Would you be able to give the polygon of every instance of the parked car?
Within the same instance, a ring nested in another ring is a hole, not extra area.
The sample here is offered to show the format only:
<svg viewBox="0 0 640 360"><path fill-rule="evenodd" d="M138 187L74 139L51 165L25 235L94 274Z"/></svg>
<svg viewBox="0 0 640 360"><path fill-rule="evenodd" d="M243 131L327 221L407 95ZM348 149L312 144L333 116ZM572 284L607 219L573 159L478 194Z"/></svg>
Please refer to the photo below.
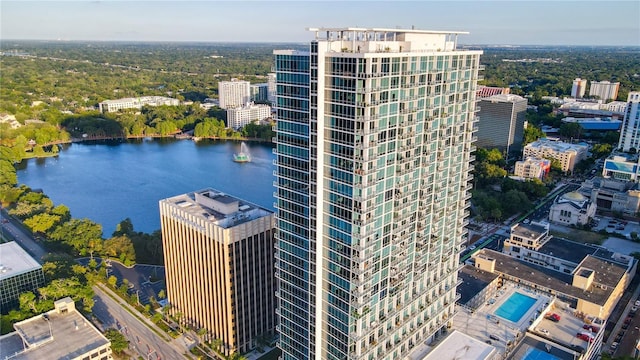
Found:
<svg viewBox="0 0 640 360"><path fill-rule="evenodd" d="M555 313L548 313L545 317L545 318L554 322L556 322L560 321L561 318L560 315L559 315Z"/></svg>
<svg viewBox="0 0 640 360"><path fill-rule="evenodd" d="M610 347L613 351L614 350L618 347L618 342L613 342Z"/></svg>
<svg viewBox="0 0 640 360"><path fill-rule="evenodd" d="M537 328L536 330L544 335L549 336L549 334L550 334L548 330L541 328Z"/></svg>
<svg viewBox="0 0 640 360"><path fill-rule="evenodd" d="M586 329L591 331L595 333L597 333L600 329L600 328L594 325L588 324L584 324L583 327L583 329Z"/></svg>
<svg viewBox="0 0 640 360"><path fill-rule="evenodd" d="M591 342L595 339L588 333L584 332L578 332L576 336L582 340L590 342Z"/></svg>
<svg viewBox="0 0 640 360"><path fill-rule="evenodd" d="M640 306L640 300L636 300L634 304L636 307Z"/></svg>
<svg viewBox="0 0 640 360"><path fill-rule="evenodd" d="M491 340L500 341L500 338L495 335L491 334L489 337Z"/></svg>

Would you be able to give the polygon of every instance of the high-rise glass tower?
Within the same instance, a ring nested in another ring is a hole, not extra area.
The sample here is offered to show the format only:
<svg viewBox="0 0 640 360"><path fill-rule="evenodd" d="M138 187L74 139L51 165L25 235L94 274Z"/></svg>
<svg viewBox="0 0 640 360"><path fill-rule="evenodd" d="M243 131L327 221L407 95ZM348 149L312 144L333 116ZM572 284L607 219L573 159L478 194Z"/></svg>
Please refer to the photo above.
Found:
<svg viewBox="0 0 640 360"><path fill-rule="evenodd" d="M475 100L481 51L457 49L458 32L365 28L309 29L316 34L307 51L282 50L274 52L277 90L276 155L276 267L280 345L285 359L397 359L408 355L421 344L432 339L450 320L454 313L459 255L466 233L476 110Z"/></svg>

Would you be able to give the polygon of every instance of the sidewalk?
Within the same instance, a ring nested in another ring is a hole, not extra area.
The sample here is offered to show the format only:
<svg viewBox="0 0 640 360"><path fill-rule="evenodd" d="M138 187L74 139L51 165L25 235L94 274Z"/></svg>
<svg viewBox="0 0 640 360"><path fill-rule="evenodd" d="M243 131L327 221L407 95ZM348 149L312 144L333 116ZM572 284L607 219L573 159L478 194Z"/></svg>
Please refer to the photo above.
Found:
<svg viewBox="0 0 640 360"><path fill-rule="evenodd" d="M106 286L98 282L95 286L112 298L121 306L126 309L141 321L149 328L179 353L188 354L188 358L194 358L186 346L186 342L182 339L182 335L175 339L170 336L160 328L147 317L130 305L119 296Z"/></svg>
<svg viewBox="0 0 640 360"><path fill-rule="evenodd" d="M615 337L620 331L623 325L623 321L629 312L632 307L633 307L636 300L640 295L640 284L637 285L630 299L623 310L618 320L609 336L606 343L606 348L610 348L611 343L613 343ZM635 276L640 276L639 274Z"/></svg>

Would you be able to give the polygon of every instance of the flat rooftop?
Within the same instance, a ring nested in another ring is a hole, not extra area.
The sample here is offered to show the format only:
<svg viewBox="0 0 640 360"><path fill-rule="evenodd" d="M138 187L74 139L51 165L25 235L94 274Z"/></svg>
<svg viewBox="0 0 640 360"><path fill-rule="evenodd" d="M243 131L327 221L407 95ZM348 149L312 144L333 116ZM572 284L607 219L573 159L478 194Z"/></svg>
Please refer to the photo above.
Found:
<svg viewBox="0 0 640 360"><path fill-rule="evenodd" d="M458 287L457 290L460 295L459 304L465 304L484 289L500 275L491 273L469 265L465 265L460 271L458 275L462 282Z"/></svg>
<svg viewBox="0 0 640 360"><path fill-rule="evenodd" d="M573 263L578 264L588 255L592 255L598 251L598 247L579 243L564 239L555 237L553 237L536 251L540 253L559 258Z"/></svg>
<svg viewBox="0 0 640 360"><path fill-rule="evenodd" d="M514 235L526 238L537 239L547 232L546 228L542 226L534 224L527 224L519 223L513 227L511 233Z"/></svg>
<svg viewBox="0 0 640 360"><path fill-rule="evenodd" d="M177 216L182 216L178 213L186 213L192 216L212 223L223 228L230 228L240 224L273 214L271 211L254 204L211 188L205 189L161 200L160 202L174 205L179 212L172 215Z"/></svg>
<svg viewBox="0 0 640 360"><path fill-rule="evenodd" d="M56 311L51 311L46 314L50 320L45 319L44 315L38 315L18 323L14 324L15 332L0 338L0 358L4 359L15 354L17 349L23 352L10 359L15 360L67 359L72 359L94 350L109 343L109 340L105 337L77 311L73 310L59 315ZM21 338L26 342L28 349L16 348L16 337Z"/></svg>
<svg viewBox="0 0 640 360"><path fill-rule="evenodd" d="M595 271L594 284L586 291L573 286L573 276L526 262L518 260L502 253L486 249L482 249L473 256L482 256L495 259L495 270L500 273L548 288L577 299L582 299L600 305L604 305L611 295L615 287L626 271L625 267L619 264L589 256L577 267L579 269L583 267L588 268ZM605 285L607 286L593 286L597 284Z"/></svg>
<svg viewBox="0 0 640 360"><path fill-rule="evenodd" d="M0 280L2 280L24 273L41 268L41 264L39 263L32 257L19 245L15 241L0 244Z"/></svg>
<svg viewBox="0 0 640 360"><path fill-rule="evenodd" d="M492 359L497 350L492 346L456 330L454 330L449 335L424 357L419 357L411 356L412 360L445 360L454 359L477 360Z"/></svg>

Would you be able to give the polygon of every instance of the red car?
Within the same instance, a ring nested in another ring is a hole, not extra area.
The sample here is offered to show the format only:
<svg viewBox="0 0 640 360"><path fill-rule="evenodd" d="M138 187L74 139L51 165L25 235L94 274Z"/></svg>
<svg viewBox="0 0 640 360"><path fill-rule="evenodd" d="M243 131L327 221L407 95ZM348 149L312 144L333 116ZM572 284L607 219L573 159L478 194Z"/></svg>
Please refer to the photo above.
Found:
<svg viewBox="0 0 640 360"><path fill-rule="evenodd" d="M593 342L594 338L587 333L581 332L583 333L577 333L577 337L584 341Z"/></svg>
<svg viewBox="0 0 640 360"><path fill-rule="evenodd" d="M546 319L556 322L560 321L561 318L560 315L559 315L555 313L550 313L545 316Z"/></svg>
<svg viewBox="0 0 640 360"><path fill-rule="evenodd" d="M597 326L589 324L584 324L583 327L583 329L586 329L591 331L595 333L596 333L600 330Z"/></svg>

